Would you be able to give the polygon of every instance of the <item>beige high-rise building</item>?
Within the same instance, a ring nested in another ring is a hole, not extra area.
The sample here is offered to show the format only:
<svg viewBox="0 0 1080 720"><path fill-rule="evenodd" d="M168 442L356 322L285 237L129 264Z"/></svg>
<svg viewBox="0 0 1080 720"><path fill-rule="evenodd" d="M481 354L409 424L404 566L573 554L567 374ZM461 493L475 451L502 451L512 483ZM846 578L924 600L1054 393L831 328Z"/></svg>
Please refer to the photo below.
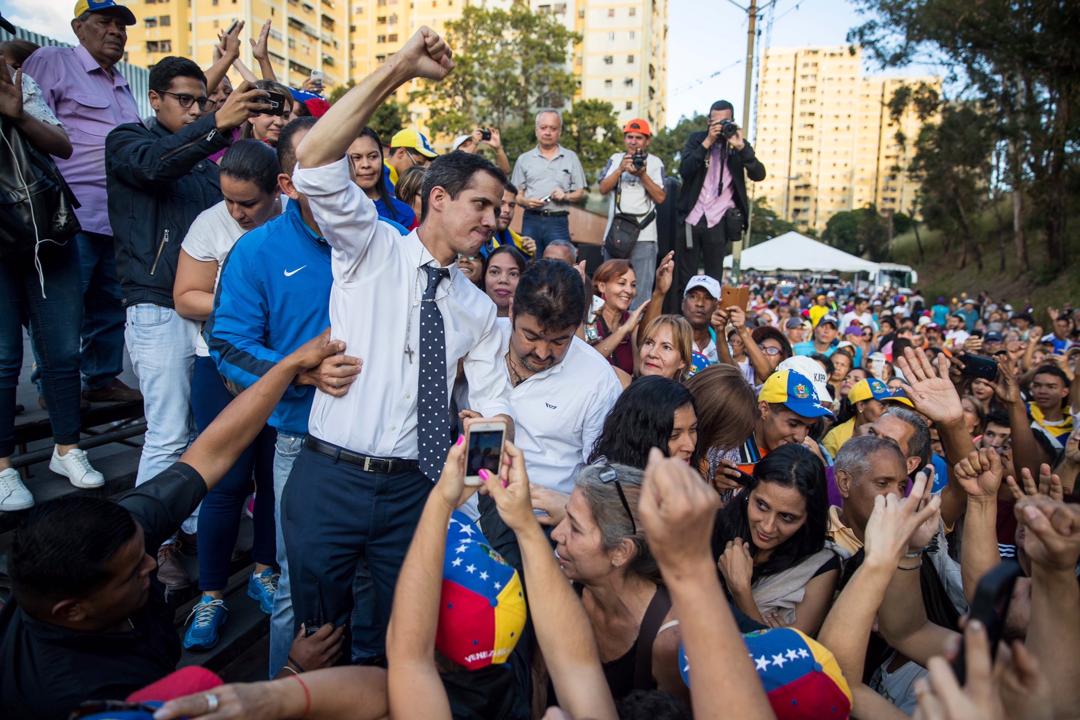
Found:
<svg viewBox="0 0 1080 720"><path fill-rule="evenodd" d="M278 77L297 88L313 70L323 71L327 88L363 78L400 48L419 26L426 25L443 32L447 22L459 18L466 5L509 8L512 0L258 0L137 0L127 3L139 21L129 29L127 61L145 67L170 54L188 56L205 68L211 64L218 33L228 28L235 18L245 21L241 59L253 66L248 39L269 19L272 23L268 49ZM572 69L581 82L575 98L593 98L611 101L621 121L645 116L657 129L664 124L666 109L668 0L528 0L534 11L552 13L570 29L582 34L584 40L573 48ZM409 87L399 90L399 100L407 100Z"/></svg>
<svg viewBox="0 0 1080 720"><path fill-rule="evenodd" d="M940 89L940 77L885 78L861 75L861 48L846 46L768 50L762 63L757 102L756 153L769 171L766 180L756 185L756 195L765 197L770 207L781 217L802 227L823 230L829 218L836 213L874 204L880 212L912 212L917 185L902 170L909 163L921 123L911 109L896 124L890 116L888 104L898 86L925 83ZM904 148L895 139L898 129L907 138Z"/></svg>

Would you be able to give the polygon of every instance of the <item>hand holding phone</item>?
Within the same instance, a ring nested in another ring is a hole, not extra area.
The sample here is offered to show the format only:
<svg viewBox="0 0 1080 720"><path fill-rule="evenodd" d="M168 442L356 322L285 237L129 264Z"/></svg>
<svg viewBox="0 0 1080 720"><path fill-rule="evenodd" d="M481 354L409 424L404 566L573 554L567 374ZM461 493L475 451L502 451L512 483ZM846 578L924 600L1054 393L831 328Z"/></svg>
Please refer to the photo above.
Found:
<svg viewBox="0 0 1080 720"><path fill-rule="evenodd" d="M464 482L466 486L479 486L483 483L478 472L483 469L494 475L498 475L503 463L506 423L502 420L472 421L468 427L466 437L466 469Z"/></svg>
<svg viewBox="0 0 1080 720"><path fill-rule="evenodd" d="M970 353L966 353L960 358L963 363L962 374L968 377L984 379L992 383L996 381L998 374L998 363L994 358Z"/></svg>
<svg viewBox="0 0 1080 720"><path fill-rule="evenodd" d="M984 575L978 583L968 616L968 621L977 620L982 623L986 630L990 648L991 660L996 656L997 646L1002 637L1016 581L1023 573L1019 563L1014 560L1005 560ZM951 665L959 683L962 687L966 679L966 661L964 649L964 643L960 643L958 653Z"/></svg>

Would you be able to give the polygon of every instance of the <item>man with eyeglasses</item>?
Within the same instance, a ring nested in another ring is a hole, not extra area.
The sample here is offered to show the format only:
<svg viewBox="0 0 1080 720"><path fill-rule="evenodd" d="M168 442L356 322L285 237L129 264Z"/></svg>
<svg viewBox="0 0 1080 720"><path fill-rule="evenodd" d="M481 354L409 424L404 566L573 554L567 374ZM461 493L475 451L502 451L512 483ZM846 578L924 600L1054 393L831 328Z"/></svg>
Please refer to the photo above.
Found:
<svg viewBox="0 0 1080 720"><path fill-rule="evenodd" d="M105 143L109 217L117 245L117 261L127 321L125 340L143 397L147 425L136 483L141 484L175 462L188 446L193 434L190 406L190 385L197 325L175 313L172 292L180 247L191 224L202 211L221 201L218 167L207 158L228 146L233 130L265 106L261 101L266 93L245 83L236 89L215 113L203 113L207 103L206 79L198 65L183 57L166 57L155 65L149 76L149 99L156 116L146 123L125 123L109 133ZM180 586L187 579L176 564L167 562L165 578ZM193 533L195 525L190 518L183 529Z"/></svg>
<svg viewBox="0 0 1080 720"><path fill-rule="evenodd" d="M415 129L407 128L397 132L390 140L390 148L386 155L384 172L393 190L400 178L412 167L426 167L438 154L433 150L427 137Z"/></svg>
<svg viewBox="0 0 1080 720"><path fill-rule="evenodd" d="M139 393L116 378L123 370L124 327L125 319L114 253L114 240L107 209L105 171L105 137L117 125L139 121L139 112L128 83L116 66L124 57L128 27L137 21L131 10L111 0L80 0L75 6L71 27L80 43L74 47L43 47L30 54L21 69L38 82L44 99L66 130L74 152L67 158L53 157L80 204L75 211L82 230L76 237L84 311L81 333L81 371L85 401L139 401Z"/></svg>

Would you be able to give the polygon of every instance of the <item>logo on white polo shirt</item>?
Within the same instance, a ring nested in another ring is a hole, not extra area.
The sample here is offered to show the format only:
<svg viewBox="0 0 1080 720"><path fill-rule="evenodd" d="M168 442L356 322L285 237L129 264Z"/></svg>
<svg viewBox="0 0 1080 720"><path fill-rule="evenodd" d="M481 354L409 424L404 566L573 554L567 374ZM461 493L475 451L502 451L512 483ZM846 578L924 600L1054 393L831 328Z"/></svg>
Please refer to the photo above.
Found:
<svg viewBox="0 0 1080 720"><path fill-rule="evenodd" d="M305 268L306 268L306 264L294 270L284 270L284 277L291 277Z"/></svg>
<svg viewBox="0 0 1080 720"><path fill-rule="evenodd" d="M552 404L548 402L545 402L546 407L550 409L557 409L557 406Z"/></svg>

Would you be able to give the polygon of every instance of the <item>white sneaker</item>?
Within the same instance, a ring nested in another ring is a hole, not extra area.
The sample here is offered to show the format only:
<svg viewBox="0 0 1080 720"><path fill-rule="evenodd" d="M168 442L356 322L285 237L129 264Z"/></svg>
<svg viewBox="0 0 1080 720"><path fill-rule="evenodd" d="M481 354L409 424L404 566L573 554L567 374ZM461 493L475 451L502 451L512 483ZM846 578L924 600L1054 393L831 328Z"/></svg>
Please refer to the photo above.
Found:
<svg viewBox="0 0 1080 720"><path fill-rule="evenodd" d="M18 471L12 467L0 472L0 511L18 511L32 507L34 503L33 496L23 483Z"/></svg>
<svg viewBox="0 0 1080 720"><path fill-rule="evenodd" d="M71 449L63 456L59 455L58 450L55 446L48 468L53 472L66 477L75 488L88 489L104 487L105 481L103 474L94 469L89 462L86 452L78 448Z"/></svg>

